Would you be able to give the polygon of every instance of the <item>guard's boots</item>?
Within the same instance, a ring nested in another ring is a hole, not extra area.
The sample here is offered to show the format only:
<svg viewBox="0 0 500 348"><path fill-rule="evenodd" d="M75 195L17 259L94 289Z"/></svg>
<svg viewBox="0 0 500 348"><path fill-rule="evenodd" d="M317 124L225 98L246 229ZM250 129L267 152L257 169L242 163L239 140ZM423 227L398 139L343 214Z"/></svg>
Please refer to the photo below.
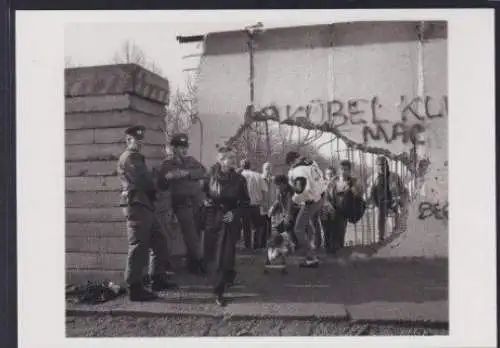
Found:
<svg viewBox="0 0 500 348"><path fill-rule="evenodd" d="M130 285L128 289L129 299L134 302L143 302L156 300L159 297L155 294L145 289L142 283L138 283Z"/></svg>
<svg viewBox="0 0 500 348"><path fill-rule="evenodd" d="M160 274L162 275L155 275L151 277L151 287L152 291L160 291L176 289L179 288L177 284L168 280L167 276L164 274Z"/></svg>

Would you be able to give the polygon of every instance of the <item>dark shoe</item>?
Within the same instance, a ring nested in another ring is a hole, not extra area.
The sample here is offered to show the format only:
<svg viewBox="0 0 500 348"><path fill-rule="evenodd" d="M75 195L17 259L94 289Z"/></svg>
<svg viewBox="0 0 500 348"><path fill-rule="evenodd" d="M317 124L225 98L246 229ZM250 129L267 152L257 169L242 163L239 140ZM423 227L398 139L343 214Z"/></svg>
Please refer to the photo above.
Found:
<svg viewBox="0 0 500 348"><path fill-rule="evenodd" d="M129 287L129 292L128 290L130 302L131 301L136 302L141 302L152 301L158 299L158 296L152 292L149 291L145 289L142 285L143 284L136 284L138 285L133 285Z"/></svg>
<svg viewBox="0 0 500 348"><path fill-rule="evenodd" d="M197 260L189 260L187 265L188 271L189 273L197 275L204 275L204 267L202 262Z"/></svg>
<svg viewBox="0 0 500 348"><path fill-rule="evenodd" d="M205 262L202 260L203 261L199 261L199 266L198 264L199 269L199 273L201 276L205 276L207 273Z"/></svg>
<svg viewBox="0 0 500 348"><path fill-rule="evenodd" d="M188 264L188 271L193 274L201 276L205 276L207 272L206 273L206 269L204 261L200 260L196 260L198 261L189 261Z"/></svg>
<svg viewBox="0 0 500 348"><path fill-rule="evenodd" d="M299 265L299 267L304 268L318 268L319 264L319 260L316 258L306 257Z"/></svg>
<svg viewBox="0 0 500 348"><path fill-rule="evenodd" d="M227 277L227 281L226 285L227 287L231 287L235 285L236 273L237 272L232 271L230 273L229 271Z"/></svg>
<svg viewBox="0 0 500 348"><path fill-rule="evenodd" d="M178 289L178 285L175 283L168 281L167 277L164 275L157 275L151 277L152 281L151 283L151 287L152 291L160 291Z"/></svg>
<svg viewBox="0 0 500 348"><path fill-rule="evenodd" d="M216 295L216 299L215 301L217 305L221 307L225 307L227 303L224 297L222 296L224 295Z"/></svg>

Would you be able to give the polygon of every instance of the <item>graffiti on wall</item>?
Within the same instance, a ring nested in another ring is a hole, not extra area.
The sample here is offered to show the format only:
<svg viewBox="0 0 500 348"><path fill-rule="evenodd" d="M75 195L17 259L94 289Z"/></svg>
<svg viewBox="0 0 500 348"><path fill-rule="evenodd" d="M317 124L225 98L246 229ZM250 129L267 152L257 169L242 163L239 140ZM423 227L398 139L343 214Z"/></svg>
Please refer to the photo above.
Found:
<svg viewBox="0 0 500 348"><path fill-rule="evenodd" d="M418 218L421 220L425 220L432 217L438 220L448 220L448 202L441 203L439 202L435 203L424 201L419 204L419 213Z"/></svg>
<svg viewBox="0 0 500 348"><path fill-rule="evenodd" d="M425 131L423 121L447 117L448 103L446 95L438 100L430 96L409 98L401 95L396 111L400 114L398 121L385 119L382 104L379 97L375 96L369 99L355 98L344 101L335 99L330 101L315 99L304 105L295 106L289 105L282 106L270 105L249 113L248 107L246 112L256 121L271 120L286 124L299 124L317 128L324 131L336 129L341 131L343 127L351 125L362 127L363 140L366 144L370 140L380 140L390 143L399 139L404 143L422 143L418 136Z"/></svg>

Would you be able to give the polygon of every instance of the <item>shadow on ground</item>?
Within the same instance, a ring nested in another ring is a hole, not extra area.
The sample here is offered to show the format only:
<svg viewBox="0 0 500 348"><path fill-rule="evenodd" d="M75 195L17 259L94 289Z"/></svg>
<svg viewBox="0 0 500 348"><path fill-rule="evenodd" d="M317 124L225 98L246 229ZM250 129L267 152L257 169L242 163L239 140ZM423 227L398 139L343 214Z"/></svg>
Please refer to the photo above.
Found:
<svg viewBox="0 0 500 348"><path fill-rule="evenodd" d="M236 302L255 302L255 294L259 297L258 302L313 302L355 304L370 302L409 302L418 303L448 299L448 259L422 259L418 258L404 259L371 259L349 260L349 254L353 252L359 253L359 249L346 250L339 260L327 255L322 256L322 265L317 269L303 269L298 267L299 260L296 256L289 259L288 274L284 275L279 272L263 273L264 254L243 254L238 257L236 286L230 289L228 294ZM210 280L187 275L180 268L175 278L180 285L191 293L211 293ZM183 301L203 302L204 298L184 298Z"/></svg>

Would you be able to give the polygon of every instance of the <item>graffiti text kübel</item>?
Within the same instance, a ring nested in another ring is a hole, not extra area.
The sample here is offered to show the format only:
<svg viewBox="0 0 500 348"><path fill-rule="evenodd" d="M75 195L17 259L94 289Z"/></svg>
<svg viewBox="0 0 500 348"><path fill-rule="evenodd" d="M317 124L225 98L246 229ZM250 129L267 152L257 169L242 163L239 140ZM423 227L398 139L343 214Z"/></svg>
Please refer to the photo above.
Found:
<svg viewBox="0 0 500 348"><path fill-rule="evenodd" d="M383 140L389 143L400 138L405 144L409 141L419 143L417 135L425 130L422 123L426 118L430 120L447 116L448 105L446 96L438 101L429 96L423 98L417 97L410 99L401 95L399 105L400 121L389 125L390 121L383 118L382 106L378 97L376 96L369 100L360 98L350 99L346 101L334 100L326 102L321 100L312 100L307 105L297 106L285 105L285 117L281 117L280 110L277 106L273 105L257 110L254 114L254 119L270 119L284 123L296 123L305 122L320 127L325 130L342 127L349 124L363 127L362 132L365 143L370 139L377 140Z"/></svg>

